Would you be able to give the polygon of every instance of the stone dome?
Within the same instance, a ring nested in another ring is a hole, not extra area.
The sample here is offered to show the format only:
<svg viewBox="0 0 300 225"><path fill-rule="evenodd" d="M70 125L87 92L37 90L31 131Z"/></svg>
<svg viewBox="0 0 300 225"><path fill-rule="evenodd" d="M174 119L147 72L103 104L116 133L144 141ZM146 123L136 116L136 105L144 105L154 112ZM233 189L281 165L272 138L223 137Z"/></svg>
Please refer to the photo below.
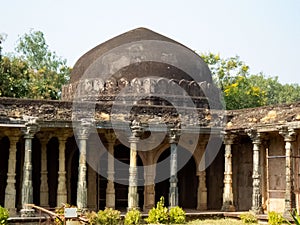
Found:
<svg viewBox="0 0 300 225"><path fill-rule="evenodd" d="M180 98L183 96L189 96L193 98L194 102L202 102L207 95L215 90L212 84L212 77L209 68L199 55L190 49L179 43L169 38L145 28L137 28L113 38L97 46L86 53L76 62L73 68L69 84L64 86L62 92L62 100L74 100L111 101L126 87L130 87L132 95L145 94L166 94L178 96ZM174 89L173 86L180 87Z"/></svg>

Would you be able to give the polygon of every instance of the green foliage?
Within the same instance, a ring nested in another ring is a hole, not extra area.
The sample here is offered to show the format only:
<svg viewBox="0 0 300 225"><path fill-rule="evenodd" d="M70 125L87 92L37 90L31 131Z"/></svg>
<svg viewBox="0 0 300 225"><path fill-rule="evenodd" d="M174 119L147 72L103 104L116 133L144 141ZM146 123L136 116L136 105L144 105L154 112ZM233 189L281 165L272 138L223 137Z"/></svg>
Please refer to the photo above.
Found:
<svg viewBox="0 0 300 225"><path fill-rule="evenodd" d="M118 225L120 222L120 211L112 209L113 208L105 208L105 210L101 210L97 212L99 213L91 213L87 216L89 219L89 224L92 225Z"/></svg>
<svg viewBox="0 0 300 225"><path fill-rule="evenodd" d="M135 225L140 224L141 220L141 215L140 211L136 209L131 209L133 210L128 211L125 216L124 223L124 225Z"/></svg>
<svg viewBox="0 0 300 225"><path fill-rule="evenodd" d="M1 206L0 207L0 225L5 225L7 224L7 220L9 216L9 213L7 209Z"/></svg>
<svg viewBox="0 0 300 225"><path fill-rule="evenodd" d="M14 97L18 98L22 97L27 96L30 94L30 90L29 92L30 86L29 82L31 75L31 70L26 62L20 59L21 58L11 57L11 58L4 56L0 62L0 97Z"/></svg>
<svg viewBox="0 0 300 225"><path fill-rule="evenodd" d="M208 65L212 73L214 81L223 93L224 103L227 109L237 109L255 107L274 104L287 103L298 101L300 101L300 86L297 84L280 84L277 77L266 77L263 73L255 74L250 74L249 66L240 60L238 56L224 59L217 54L210 53L206 54L201 54L201 56Z"/></svg>
<svg viewBox="0 0 300 225"><path fill-rule="evenodd" d="M185 213L185 212L181 207L177 206L172 208L169 211L169 222L172 224L184 224L186 222Z"/></svg>
<svg viewBox="0 0 300 225"><path fill-rule="evenodd" d="M164 206L164 197L161 197L159 202L157 202L156 208L152 208L149 212L148 217L144 220L148 223L155 224L167 224L168 222L168 211L167 207Z"/></svg>
<svg viewBox="0 0 300 225"><path fill-rule="evenodd" d="M284 221L285 223L285 220L282 215L276 212L272 211L270 212L268 212L268 223L271 225L281 225Z"/></svg>
<svg viewBox="0 0 300 225"><path fill-rule="evenodd" d="M45 40L44 35L41 31L30 31L30 33L22 35L17 43L16 52L8 56L3 56L0 62L0 97L34 98L35 99L56 99L60 98L62 85L68 81L71 70L66 64L66 60L62 59L57 56L55 52L51 52Z"/></svg>
<svg viewBox="0 0 300 225"><path fill-rule="evenodd" d="M294 221L294 224L299 225L300 225L300 217L296 210L295 210L293 211L292 211L291 215ZM290 222L286 220L285 222L289 223L288 224L292 225L292 223L290 223Z"/></svg>
<svg viewBox="0 0 300 225"><path fill-rule="evenodd" d="M257 223L258 219L257 221L257 217L252 213L248 212L246 213L244 213L240 214L240 219L241 219L243 223L249 224L253 223Z"/></svg>

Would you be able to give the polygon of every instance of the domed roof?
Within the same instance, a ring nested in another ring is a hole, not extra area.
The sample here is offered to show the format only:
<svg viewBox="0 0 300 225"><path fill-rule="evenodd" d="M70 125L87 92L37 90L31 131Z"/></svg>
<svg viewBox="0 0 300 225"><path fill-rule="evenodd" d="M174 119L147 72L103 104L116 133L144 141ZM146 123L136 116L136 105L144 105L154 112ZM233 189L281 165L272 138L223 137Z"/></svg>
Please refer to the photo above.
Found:
<svg viewBox="0 0 300 225"><path fill-rule="evenodd" d="M185 107L190 99L199 108L205 108L209 101L218 102L218 93L213 83L211 73L207 65L200 56L190 49L179 43L171 39L145 28L137 28L109 40L95 47L82 56L76 63L72 71L69 84L63 86L62 91L62 100L91 101L113 104L116 100L124 102L129 101L133 103L163 106L171 104L170 102L174 100L176 104Z"/></svg>
<svg viewBox="0 0 300 225"><path fill-rule="evenodd" d="M129 81L136 77L157 76L175 79L196 80L196 82L206 81L208 83L212 83L211 73L204 61L193 51L181 44L169 38L145 28L138 28L115 37L97 46L86 53L78 60L74 66L71 74L70 83L78 82L81 79L101 78L113 76L117 79L121 77L126 77Z"/></svg>

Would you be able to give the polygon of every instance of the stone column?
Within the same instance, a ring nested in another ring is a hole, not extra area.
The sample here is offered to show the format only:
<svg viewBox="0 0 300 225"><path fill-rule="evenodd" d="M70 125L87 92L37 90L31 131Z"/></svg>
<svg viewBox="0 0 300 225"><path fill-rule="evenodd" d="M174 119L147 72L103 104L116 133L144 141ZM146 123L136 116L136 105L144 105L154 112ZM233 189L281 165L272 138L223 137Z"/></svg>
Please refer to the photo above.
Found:
<svg viewBox="0 0 300 225"><path fill-rule="evenodd" d="M224 154L225 160L224 177L224 181L223 200L222 211L235 211L235 208L233 202L233 198L232 179L232 156L231 147L233 143L234 137L234 135L230 134L225 134L224 140L225 148L225 156Z"/></svg>
<svg viewBox="0 0 300 225"><path fill-rule="evenodd" d="M285 199L285 208L284 213L289 216L291 211L293 207L293 174L292 151L292 144L296 139L296 132L292 129L285 126L284 126L279 129L279 133L284 137L285 147L285 154L286 158L285 167L286 178Z"/></svg>
<svg viewBox="0 0 300 225"><path fill-rule="evenodd" d="M22 202L21 216L25 217L32 216L33 216L34 212L34 210L27 206L25 205L28 204L32 204L33 202L33 195L32 174L32 140L34 136L35 133L39 130L39 126L36 122L36 120L32 119L25 124L27 128L23 129L25 141L25 152L24 161L23 172L22 189L22 193L21 204Z"/></svg>
<svg viewBox="0 0 300 225"><path fill-rule="evenodd" d="M105 133L105 136L107 140L108 146L108 160L107 177L108 179L106 191L106 207L109 208L115 208L115 197L114 178L114 145L116 140L116 136L114 132L115 131L109 131Z"/></svg>
<svg viewBox="0 0 300 225"><path fill-rule="evenodd" d="M88 135L89 137L90 125L87 123L82 123L81 126L76 129L77 133L77 137L79 144L79 165L78 174L77 195L77 207L80 209L86 209L87 207L87 183L86 172L87 168L86 163L86 150Z"/></svg>
<svg viewBox="0 0 300 225"><path fill-rule="evenodd" d="M61 204L67 203L67 194L66 177L65 158L66 143L68 138L68 135L59 135L58 139L59 141L59 163L58 178L57 197L57 207L61 207L63 205Z"/></svg>
<svg viewBox="0 0 300 225"><path fill-rule="evenodd" d="M177 147L178 141L180 134L180 130L177 128L170 128L169 131L169 140L171 152L170 155L170 178L169 183L170 181L169 196L169 207L171 208L177 206L178 206L178 189L177 185L178 181L177 174Z"/></svg>
<svg viewBox="0 0 300 225"><path fill-rule="evenodd" d="M263 213L262 206L261 182L260 165L260 150L262 135L261 133L256 131L257 130L250 129L245 131L251 139L253 144L253 176L252 174L253 182L252 202L252 206L251 211L255 213L255 214L259 214Z"/></svg>
<svg viewBox="0 0 300 225"><path fill-rule="evenodd" d="M197 200L197 210L201 210L202 211L207 210L207 196L206 179L206 173L205 171L201 171L197 173L198 178L199 182L198 183Z"/></svg>
<svg viewBox="0 0 300 225"><path fill-rule="evenodd" d="M129 176L129 180L128 201L128 210L134 209L138 209L139 208L138 204L139 200L139 198L137 190L137 185L138 179L137 168L136 163L137 165L137 144L143 131L142 127L140 126L138 122L134 121L133 122L131 128L132 134L130 138L129 137L130 149L130 157Z"/></svg>
<svg viewBox="0 0 300 225"><path fill-rule="evenodd" d="M15 185L16 181L16 161L17 143L19 140L19 132L17 132L13 134L9 134L10 145L9 152L8 168L7 179L7 185L5 191L5 198L4 207L8 209L11 216L16 214L16 189Z"/></svg>
<svg viewBox="0 0 300 225"><path fill-rule="evenodd" d="M148 211L154 207L155 205L155 171L155 166L153 162L153 151L149 151L151 152L145 152L147 156L147 165L144 166L144 181L145 179L144 188L144 211Z"/></svg>
<svg viewBox="0 0 300 225"><path fill-rule="evenodd" d="M43 207L49 207L49 193L48 180L47 161L47 145L49 138L49 137L42 136L41 138L40 136L41 150L41 172L40 196L40 205Z"/></svg>

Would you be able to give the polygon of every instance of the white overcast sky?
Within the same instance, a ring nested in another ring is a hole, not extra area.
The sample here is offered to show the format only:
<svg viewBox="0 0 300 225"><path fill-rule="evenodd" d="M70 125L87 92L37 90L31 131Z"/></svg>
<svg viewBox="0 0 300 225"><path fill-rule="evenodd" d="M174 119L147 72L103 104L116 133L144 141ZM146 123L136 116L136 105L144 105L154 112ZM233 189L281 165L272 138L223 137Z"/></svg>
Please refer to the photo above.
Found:
<svg viewBox="0 0 300 225"><path fill-rule="evenodd" d="M2 44L4 53L13 51L18 36L28 32L31 28L42 31L51 50L55 51L60 56L67 59L69 66L73 66L77 59L87 51L99 44L117 35L138 27L146 27L171 38L198 52L209 52L220 53L224 58L237 55L250 66L251 72L256 73L261 71L270 76L278 76L280 81L284 83L300 83L300 59L299 55L300 49L300 0L168 0L83 0L79 1L73 0L10 0L0 2L0 32L8 35L6 41Z"/></svg>

